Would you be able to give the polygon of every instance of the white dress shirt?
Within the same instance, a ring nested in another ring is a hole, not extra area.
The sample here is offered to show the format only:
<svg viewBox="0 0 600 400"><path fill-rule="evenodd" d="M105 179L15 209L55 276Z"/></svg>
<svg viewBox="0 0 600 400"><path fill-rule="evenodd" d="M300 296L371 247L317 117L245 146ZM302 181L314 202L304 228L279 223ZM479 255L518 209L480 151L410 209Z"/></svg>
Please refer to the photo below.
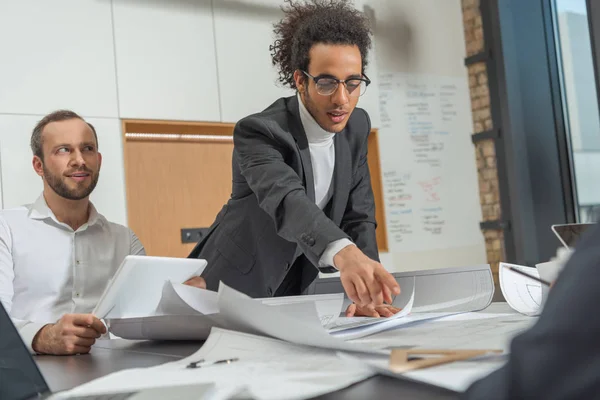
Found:
<svg viewBox="0 0 600 400"><path fill-rule="evenodd" d="M299 109L301 121L308 140L310 154L313 171L315 195L315 201L318 207L322 209L326 206L333 196L333 176L335 165L335 150L334 139L335 133L328 132L321 127L314 119L303 103L298 94ZM329 244L320 258L319 263L321 267L330 266L336 267L333 260L335 255L341 250L349 245L354 245L349 239L340 239Z"/></svg>
<svg viewBox="0 0 600 400"><path fill-rule="evenodd" d="M90 203L89 220L75 231L69 226L58 221L41 194L34 204L0 211L0 300L13 320L30 351L33 337L45 324L57 322L62 315L70 313L90 313L96 305L108 282L127 255L145 255L145 250L135 234L127 227L107 221Z"/></svg>

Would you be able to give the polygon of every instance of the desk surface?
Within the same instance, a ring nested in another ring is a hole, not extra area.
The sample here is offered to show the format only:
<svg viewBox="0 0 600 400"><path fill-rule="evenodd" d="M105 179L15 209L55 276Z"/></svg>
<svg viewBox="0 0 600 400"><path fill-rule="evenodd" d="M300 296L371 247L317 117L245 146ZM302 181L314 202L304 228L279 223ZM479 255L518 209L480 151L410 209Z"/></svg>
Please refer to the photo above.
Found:
<svg viewBox="0 0 600 400"><path fill-rule="evenodd" d="M37 356L35 359L48 384L53 392L69 389L113 372L129 368L140 368L154 366L191 355L201 346L203 342L141 342L118 339L98 341L89 354L69 357L43 356ZM319 399L327 400L340 399L395 398L420 399L454 399L458 398L457 394L447 390L410 381L406 381L380 376L376 376L343 390L320 397Z"/></svg>
<svg viewBox="0 0 600 400"><path fill-rule="evenodd" d="M154 366L186 357L196 352L203 342L165 342L131 341L120 339L114 340L100 340L94 346L90 354L85 355L65 357L47 356L36 356L35 360L52 391L66 390L114 372L130 368L141 368ZM427 399L457 399L459 394L443 389L407 380L396 379L380 376L376 376L343 390L320 397L325 400L342 399L388 398ZM483 312L501 313L509 312L508 305L496 303Z"/></svg>

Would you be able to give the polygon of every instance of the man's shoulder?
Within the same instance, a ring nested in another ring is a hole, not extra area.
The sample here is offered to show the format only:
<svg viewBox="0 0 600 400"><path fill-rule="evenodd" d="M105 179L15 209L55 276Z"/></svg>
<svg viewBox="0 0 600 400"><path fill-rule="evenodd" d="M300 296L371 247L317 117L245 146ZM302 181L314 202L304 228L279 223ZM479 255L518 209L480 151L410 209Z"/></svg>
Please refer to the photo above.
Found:
<svg viewBox="0 0 600 400"><path fill-rule="evenodd" d="M290 116L289 110L290 106L289 102L296 97L294 95L289 97L283 97L278 99L262 111L249 115L238 121L237 126L239 127L263 125L264 126L268 126L274 124L286 124Z"/></svg>
<svg viewBox="0 0 600 400"><path fill-rule="evenodd" d="M134 232L130 228L126 226L116 222L110 221L103 215L99 214L98 217L101 222L102 227L111 234L123 236L130 236Z"/></svg>
<svg viewBox="0 0 600 400"><path fill-rule="evenodd" d="M31 209L31 204L10 208L0 210L0 220L10 225L15 224L23 223L23 221L27 220Z"/></svg>
<svg viewBox="0 0 600 400"><path fill-rule="evenodd" d="M356 106L349 118L347 128L353 132L355 131L360 134L368 135L370 133L371 125L370 118L365 110Z"/></svg>
<svg viewBox="0 0 600 400"><path fill-rule="evenodd" d="M132 229L124 225L107 220L104 216L100 215L98 216L102 221L101 225L104 232L106 234L116 243L121 246L126 246L121 248L129 255L146 255L144 247L140 240Z"/></svg>

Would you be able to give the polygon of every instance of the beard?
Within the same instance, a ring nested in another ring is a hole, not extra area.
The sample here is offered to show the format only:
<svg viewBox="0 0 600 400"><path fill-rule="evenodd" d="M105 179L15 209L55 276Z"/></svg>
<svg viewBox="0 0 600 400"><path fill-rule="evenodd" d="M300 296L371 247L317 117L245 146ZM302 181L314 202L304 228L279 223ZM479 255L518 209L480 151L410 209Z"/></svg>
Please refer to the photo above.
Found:
<svg viewBox="0 0 600 400"><path fill-rule="evenodd" d="M96 186L99 178L99 172L94 173L89 169L86 168L75 171L72 173L81 172L85 172L90 174L91 178L91 182L86 186L84 182L76 182L76 188L71 188L65 183L66 178L62 175L56 175L50 172L44 164L43 168L44 178L50 187L60 196L69 200L80 200L89 196Z"/></svg>
<svg viewBox="0 0 600 400"><path fill-rule="evenodd" d="M323 126L321 122L317 119L317 115L319 115L317 105L313 102L311 97L308 91L308 87L304 92L305 106L306 108L313 118L322 129L330 133L340 133L344 128L337 130L331 130L331 127Z"/></svg>

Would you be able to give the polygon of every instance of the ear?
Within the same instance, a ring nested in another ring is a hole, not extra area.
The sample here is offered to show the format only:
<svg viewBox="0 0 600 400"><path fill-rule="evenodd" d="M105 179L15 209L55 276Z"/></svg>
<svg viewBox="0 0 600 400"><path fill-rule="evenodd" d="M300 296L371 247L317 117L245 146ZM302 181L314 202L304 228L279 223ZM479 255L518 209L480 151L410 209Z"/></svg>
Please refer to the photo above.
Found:
<svg viewBox="0 0 600 400"><path fill-rule="evenodd" d="M43 177L44 175L43 166L43 162L38 156L34 156L32 162L32 163L34 170L38 175L38 176Z"/></svg>
<svg viewBox="0 0 600 400"><path fill-rule="evenodd" d="M100 169L102 162L102 155L99 151L98 153L98 169Z"/></svg>
<svg viewBox="0 0 600 400"><path fill-rule="evenodd" d="M306 90L305 86L307 81L306 77L303 72L299 71L301 70L296 70L293 76L296 87L298 91L302 93Z"/></svg>

